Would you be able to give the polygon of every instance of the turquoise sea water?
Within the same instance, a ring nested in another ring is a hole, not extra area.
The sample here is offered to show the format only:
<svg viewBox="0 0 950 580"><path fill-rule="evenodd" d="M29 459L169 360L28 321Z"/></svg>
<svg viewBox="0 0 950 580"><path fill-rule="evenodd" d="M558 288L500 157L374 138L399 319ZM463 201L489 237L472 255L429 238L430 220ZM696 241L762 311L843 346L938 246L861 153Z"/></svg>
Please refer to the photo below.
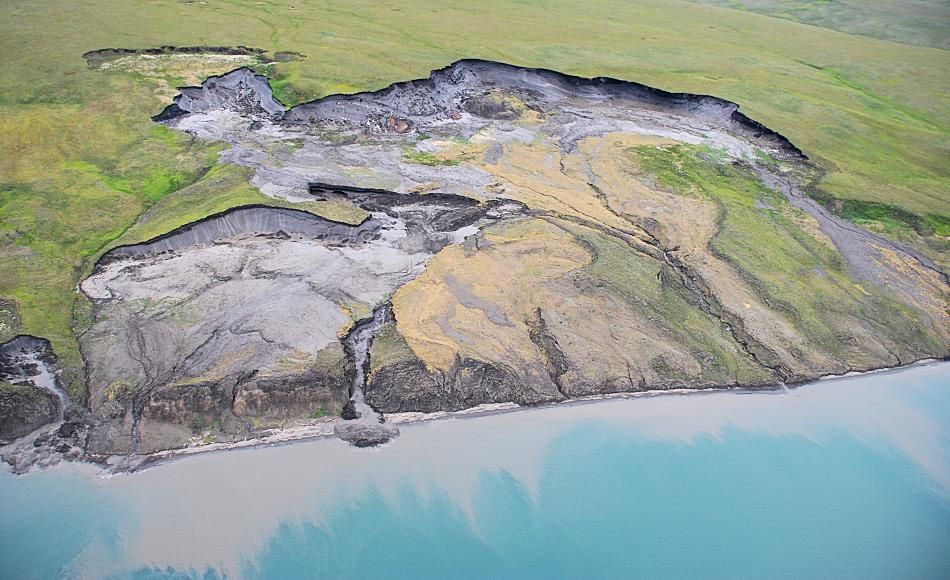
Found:
<svg viewBox="0 0 950 580"><path fill-rule="evenodd" d="M950 365L944 364L825 382L784 393L725 393L635 398L405 426L401 437L382 450L357 450L333 440L193 457L130 476L102 478L89 466L68 466L22 477L0 474L0 577L9 578L92 577L135 578L463 577L482 578L946 578L950 577Z"/></svg>

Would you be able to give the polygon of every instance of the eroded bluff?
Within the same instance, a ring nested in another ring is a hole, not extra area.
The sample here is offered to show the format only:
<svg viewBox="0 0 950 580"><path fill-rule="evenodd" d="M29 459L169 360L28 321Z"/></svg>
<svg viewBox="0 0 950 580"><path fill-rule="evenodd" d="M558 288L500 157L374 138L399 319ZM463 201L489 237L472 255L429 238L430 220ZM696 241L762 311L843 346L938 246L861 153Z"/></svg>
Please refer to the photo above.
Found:
<svg viewBox="0 0 950 580"><path fill-rule="evenodd" d="M0 346L0 445L10 444L16 440L58 420L63 413L64 401L55 386L55 378L50 370L55 360L49 342L31 336L21 335Z"/></svg>
<svg viewBox="0 0 950 580"><path fill-rule="evenodd" d="M252 438L274 428L328 421L338 415L382 425L378 412L458 410L486 403L512 402L529 405L613 392L676 388L754 387L804 381L826 374L893 366L947 354L946 276L924 257L839 219L802 193L818 173L788 140L739 113L736 105L710 96L669 93L613 79L587 79L482 61L461 61L422 80L400 83L374 93L328 97L287 110L272 97L267 80L243 68L185 90L156 120L184 132L229 144L221 160L253 169L252 184L285 206L306 202L308 211L263 207L239 208L180 229L145 244L117 248L105 256L80 287L94 303L94 323L80 339L88 369L89 455L140 454L202 442ZM319 216L321 203L352 204L368 215L361 223L344 224Z"/></svg>

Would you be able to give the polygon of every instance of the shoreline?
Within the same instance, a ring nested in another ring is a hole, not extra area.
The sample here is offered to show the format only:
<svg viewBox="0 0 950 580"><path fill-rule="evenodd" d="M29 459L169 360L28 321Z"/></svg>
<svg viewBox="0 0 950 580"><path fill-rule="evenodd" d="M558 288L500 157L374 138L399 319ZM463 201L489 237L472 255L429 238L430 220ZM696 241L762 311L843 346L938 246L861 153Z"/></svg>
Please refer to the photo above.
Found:
<svg viewBox="0 0 950 580"><path fill-rule="evenodd" d="M799 383L770 385L757 387L739 386L718 386L694 388L659 389L593 395L530 406L523 406L513 403L490 403L456 411L439 411L431 413L409 412L382 414L387 423L398 426L409 426L448 420L463 420L489 416L559 407L587 405L617 400L671 396L693 396L726 393L740 395L761 394L765 395L786 394L794 390L861 376L876 374L894 374L913 368L950 362L945 359L927 358L899 366L824 375L814 380ZM104 456L101 461L85 460L78 462L94 466L99 470L99 477L106 478L125 475L132 475L180 460L206 454L276 447L335 437L335 427L345 421L335 416L320 423L283 428L268 436L227 443L210 443L152 453L131 464L127 456ZM397 437L383 445L396 444ZM363 449L353 449L357 453Z"/></svg>

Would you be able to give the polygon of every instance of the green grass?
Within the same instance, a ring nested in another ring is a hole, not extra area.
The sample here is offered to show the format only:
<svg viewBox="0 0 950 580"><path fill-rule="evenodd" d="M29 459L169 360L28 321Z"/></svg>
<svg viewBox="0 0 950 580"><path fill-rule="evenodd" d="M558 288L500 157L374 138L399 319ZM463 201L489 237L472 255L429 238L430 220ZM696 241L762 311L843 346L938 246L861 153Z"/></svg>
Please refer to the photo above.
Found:
<svg viewBox="0 0 950 580"><path fill-rule="evenodd" d="M708 4L759 13L845 32L911 44L950 49L950 5L943 0L695 0Z"/></svg>
<svg viewBox="0 0 950 580"><path fill-rule="evenodd" d="M918 234L942 237L950 236L950 219L935 215L919 216L894 205L854 200L842 200L840 204L839 214L852 222L864 225L879 225L888 233L896 237L909 230L915 230Z"/></svg>
<svg viewBox="0 0 950 580"><path fill-rule="evenodd" d="M408 148L403 151L402 159L407 162L430 166L454 166L459 164L460 160L442 158L428 152Z"/></svg>
<svg viewBox="0 0 950 580"><path fill-rule="evenodd" d="M892 204L849 199L843 200L837 199L820 190L811 193L815 198L844 218L865 228L902 242L928 256L944 269L948 268L950 255L950 218L933 214L919 215Z"/></svg>
<svg viewBox="0 0 950 580"><path fill-rule="evenodd" d="M198 215L248 201L255 193L225 168L193 184L214 163L217 148L157 126L148 119L163 108L151 83L140 74L91 70L80 55L102 47L151 47L165 45L242 45L304 53L306 58L267 66L279 99L290 105L332 93L378 89L392 82L420 77L459 58L474 57L556 69L584 76L604 75L633 80L669 90L710 93L739 102L748 115L789 137L826 171L820 190L835 198L884 205L908 211L940 234L950 218L950 56L944 51L853 36L751 13L668 0L612 0L598 3L503 1L487 5L456 1L296 2L294 11L278 1L218 0L206 3L159 1L131 4L118 0L7 0L0 8L0 245L0 296L14 301L20 331L50 338L70 385L81 385L81 363L72 326L74 313L80 327L89 310L73 291L79 278L103 249L120 240L143 239ZM204 186L215 200L199 199ZM867 218L867 211L851 214L858 222ZM897 231L895 223L885 222L884 231Z"/></svg>

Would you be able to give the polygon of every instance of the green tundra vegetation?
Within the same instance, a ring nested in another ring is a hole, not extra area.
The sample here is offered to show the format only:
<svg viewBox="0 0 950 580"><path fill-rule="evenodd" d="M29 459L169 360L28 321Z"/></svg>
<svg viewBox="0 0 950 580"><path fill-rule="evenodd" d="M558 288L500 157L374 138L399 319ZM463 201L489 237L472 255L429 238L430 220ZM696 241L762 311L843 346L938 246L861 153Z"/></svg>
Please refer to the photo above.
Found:
<svg viewBox="0 0 950 580"><path fill-rule="evenodd" d="M233 1L7 0L0 9L0 292L0 341L22 332L51 339L74 395L79 395L81 361L75 336L86 311L74 287L98 256L115 244L137 242L231 206L274 202L251 187L245 170L218 163L219 147L161 127L149 120L167 104L170 88L227 70L226 66L152 70L130 67L90 67L82 53L106 47L247 46L268 50L268 59L246 58L271 79L279 99L289 106L328 94L377 89L396 81L421 77L460 58L482 58L588 76L612 76L674 91L713 94L739 103L744 113L788 137L824 172L812 194L853 222L905 241L939 259L945 253L950 220L950 67L939 3L907 0L892 15L873 2L873 15L892 42L850 25L847 11L811 6L787 11L786 2L730 2L728 8L671 0L548 1L497 1L490 5L455 1ZM303 209L348 222L362 218L342 206L314 204ZM421 156L410 160L426 164L447 163L439 157ZM663 159L640 156L662 173ZM742 239L724 234L717 244L739 244ZM811 311L802 311L803 323L818 324ZM691 160L696 158L676 151L663 153ZM753 214L736 212L736 220L746 220ZM710 175L710 195L719 195ZM689 167L705 176L702 164Z"/></svg>
<svg viewBox="0 0 950 580"><path fill-rule="evenodd" d="M944 0L696 0L703 3L759 13L849 33L918 45L929 46L945 49L950 48L950 5Z"/></svg>

